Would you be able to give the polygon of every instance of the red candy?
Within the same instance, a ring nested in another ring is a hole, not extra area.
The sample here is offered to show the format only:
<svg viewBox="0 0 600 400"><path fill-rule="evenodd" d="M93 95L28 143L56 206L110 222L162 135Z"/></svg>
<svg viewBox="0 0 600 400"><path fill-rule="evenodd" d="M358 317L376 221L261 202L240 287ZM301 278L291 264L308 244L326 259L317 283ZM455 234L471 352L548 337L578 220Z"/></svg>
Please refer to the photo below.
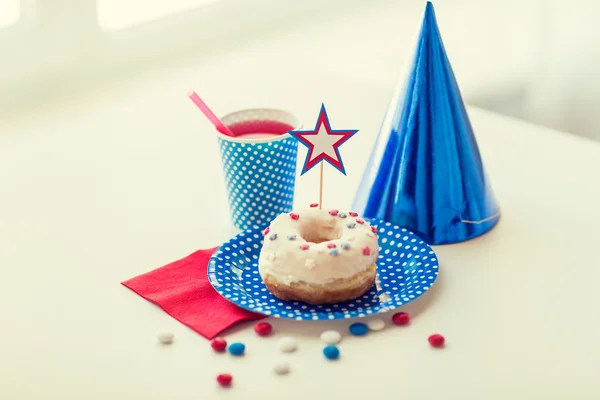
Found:
<svg viewBox="0 0 600 400"><path fill-rule="evenodd" d="M378 232L376 227L375 226L371 226L371 229L374 234L377 234Z"/></svg>
<svg viewBox="0 0 600 400"><path fill-rule="evenodd" d="M254 327L255 332L260 336L265 336L269 335L272 331L272 325L266 322L259 322L261 323L257 323Z"/></svg>
<svg viewBox="0 0 600 400"><path fill-rule="evenodd" d="M365 221L361 219L356 219L356 223L361 224L361 225L364 224Z"/></svg>
<svg viewBox="0 0 600 400"><path fill-rule="evenodd" d="M307 250L309 249L309 245L307 244L302 244L301 246L300 244L300 249L303 250Z"/></svg>
<svg viewBox="0 0 600 400"><path fill-rule="evenodd" d="M318 207L318 203L313 203L309 205L311 206L309 207L313 208Z"/></svg>
<svg viewBox="0 0 600 400"><path fill-rule="evenodd" d="M398 312L393 315L392 318L393 323L397 325L405 325L409 323L410 321L410 316L408 313L404 312Z"/></svg>
<svg viewBox="0 0 600 400"><path fill-rule="evenodd" d="M263 232L263 236L266 236L270 231L270 227L267 227Z"/></svg>
<svg viewBox="0 0 600 400"><path fill-rule="evenodd" d="M329 213L332 216L337 216L339 212L338 210L330 210Z"/></svg>
<svg viewBox="0 0 600 400"><path fill-rule="evenodd" d="M327 248L331 249L336 248L336 244L332 243L328 243L330 244L327 244Z"/></svg>
<svg viewBox="0 0 600 400"><path fill-rule="evenodd" d="M364 247L362 251L363 253L363 255L368 256L371 254L371 251L369 247Z"/></svg>
<svg viewBox="0 0 600 400"><path fill-rule="evenodd" d="M216 379L218 383L222 386L226 387L231 385L232 380L232 376L229 374L219 374Z"/></svg>
<svg viewBox="0 0 600 400"><path fill-rule="evenodd" d="M292 219L294 220L298 220L300 216L299 215L294 213L291 213L289 214Z"/></svg>
<svg viewBox="0 0 600 400"><path fill-rule="evenodd" d="M357 217L358 215L358 213L354 212L349 212L348 214L352 217Z"/></svg>
<svg viewBox="0 0 600 400"><path fill-rule="evenodd" d="M221 352L225 350L227 346L227 342L222 338L218 337L211 341L211 347L216 351Z"/></svg>
<svg viewBox="0 0 600 400"><path fill-rule="evenodd" d="M428 340L431 346L435 348L439 348L444 346L445 340L445 339L442 335L438 334L434 334L430 336L429 336Z"/></svg>

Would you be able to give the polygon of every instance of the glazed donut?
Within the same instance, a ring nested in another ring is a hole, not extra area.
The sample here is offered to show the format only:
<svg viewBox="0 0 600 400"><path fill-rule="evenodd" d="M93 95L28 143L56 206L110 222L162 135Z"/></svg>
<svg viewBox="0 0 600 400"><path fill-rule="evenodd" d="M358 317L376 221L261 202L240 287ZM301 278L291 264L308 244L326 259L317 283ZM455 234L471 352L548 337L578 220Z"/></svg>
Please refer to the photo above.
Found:
<svg viewBox="0 0 600 400"><path fill-rule="evenodd" d="M263 232L264 240L258 263L259 273L268 290L278 298L289 301L293 300L313 304L330 304L351 300L361 296L374 285L376 274L376 262L378 255L377 229L353 212L340 212L336 210L324 210L314 207L309 209L278 215Z"/></svg>

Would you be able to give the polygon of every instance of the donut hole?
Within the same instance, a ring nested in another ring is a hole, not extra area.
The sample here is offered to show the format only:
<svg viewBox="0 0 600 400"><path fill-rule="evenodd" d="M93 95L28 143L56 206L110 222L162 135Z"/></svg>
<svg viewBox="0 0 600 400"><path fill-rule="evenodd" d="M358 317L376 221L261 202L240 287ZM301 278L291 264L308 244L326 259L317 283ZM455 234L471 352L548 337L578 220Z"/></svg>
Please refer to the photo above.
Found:
<svg viewBox="0 0 600 400"><path fill-rule="evenodd" d="M306 223L301 226L299 231L300 235L305 241L313 243L320 243L338 239L341 238L341 229L332 221L326 221L320 222L311 221L310 223Z"/></svg>

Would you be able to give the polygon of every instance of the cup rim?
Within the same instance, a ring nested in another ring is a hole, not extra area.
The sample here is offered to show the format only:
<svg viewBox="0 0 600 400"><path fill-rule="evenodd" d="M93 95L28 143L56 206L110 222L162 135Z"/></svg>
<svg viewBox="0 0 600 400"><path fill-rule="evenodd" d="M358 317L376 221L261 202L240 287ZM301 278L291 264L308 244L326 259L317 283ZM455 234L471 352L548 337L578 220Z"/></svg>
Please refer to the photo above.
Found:
<svg viewBox="0 0 600 400"><path fill-rule="evenodd" d="M292 137L288 132L274 137L268 138L240 139L236 137L232 137L215 130L216 136L221 139L226 141L238 143L250 143L248 144L266 143L284 140ZM283 109L264 107L259 107L255 108L248 108L228 113L222 116L221 120L238 114L254 111L266 111L281 112L290 116L295 122L292 130L296 130L301 129L303 124L300 118L288 111Z"/></svg>

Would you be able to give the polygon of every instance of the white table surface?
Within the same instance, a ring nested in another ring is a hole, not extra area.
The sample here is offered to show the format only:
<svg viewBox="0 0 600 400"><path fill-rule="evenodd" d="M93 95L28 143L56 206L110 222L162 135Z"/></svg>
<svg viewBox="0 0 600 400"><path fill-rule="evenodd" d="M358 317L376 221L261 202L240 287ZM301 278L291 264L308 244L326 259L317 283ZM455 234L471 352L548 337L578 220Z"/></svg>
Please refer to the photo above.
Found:
<svg viewBox="0 0 600 400"><path fill-rule="evenodd" d="M102 86L80 98L57 103L0 121L0 399L299 399L311 398L486 399L599 399L600 323L598 318L600 265L599 192L600 144L470 108L470 114L489 175L504 215L492 232L467 243L435 247L441 263L440 279L426 295L403 308L414 317L409 328L392 327L364 338L346 337L340 346L343 358L334 363L324 361L318 334L325 329L347 330L348 321L325 323L272 320L277 336L267 339L257 337L248 325L227 334L227 339L247 344L247 356L239 359L213 353L206 340L120 285L121 281L227 239L231 233L217 146L207 122L184 95L190 87L197 88L221 114L245 106L273 105L292 110L312 126L322 100L327 105L333 128L361 129L342 149L348 172L347 178L327 169L325 203L342 209L350 204L392 90L308 69L291 82L286 69L268 67L260 61L244 64L256 79L250 79L223 56L198 67L193 64L153 72L112 88ZM310 204L318 194L316 172L298 180L296 204ZM275 338L283 334L297 337L301 346L295 354L279 355ZM280 358L289 360L293 373L283 378L274 376L270 367ZM434 331L446 335L447 348L433 351L425 340ZM234 374L235 386L225 391L216 386L215 376L222 371ZM156 344L156 333L173 331L177 342L168 348ZM227 92L220 88L224 81L206 77L227 76Z"/></svg>

